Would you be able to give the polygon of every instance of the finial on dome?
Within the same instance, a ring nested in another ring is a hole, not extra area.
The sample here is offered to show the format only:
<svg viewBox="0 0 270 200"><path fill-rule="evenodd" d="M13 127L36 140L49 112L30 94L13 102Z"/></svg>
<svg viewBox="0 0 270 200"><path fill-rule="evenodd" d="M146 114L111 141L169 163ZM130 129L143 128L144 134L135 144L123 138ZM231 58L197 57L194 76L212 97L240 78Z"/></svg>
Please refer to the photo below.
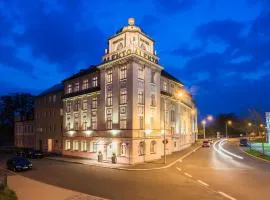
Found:
<svg viewBox="0 0 270 200"><path fill-rule="evenodd" d="M128 20L128 24L131 26L133 26L135 23L135 19L133 18L129 18Z"/></svg>

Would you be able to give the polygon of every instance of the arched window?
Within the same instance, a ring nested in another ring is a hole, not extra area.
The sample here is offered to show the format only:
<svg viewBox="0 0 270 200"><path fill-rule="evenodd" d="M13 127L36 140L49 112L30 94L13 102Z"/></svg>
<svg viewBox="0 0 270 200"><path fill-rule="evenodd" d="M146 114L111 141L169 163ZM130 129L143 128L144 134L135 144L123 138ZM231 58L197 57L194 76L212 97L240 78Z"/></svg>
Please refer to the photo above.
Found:
<svg viewBox="0 0 270 200"><path fill-rule="evenodd" d="M142 42L141 47L141 49L146 50L146 48L144 44Z"/></svg>
<svg viewBox="0 0 270 200"><path fill-rule="evenodd" d="M145 143L144 142L141 142L139 143L138 152L139 155L144 155L145 153Z"/></svg>
<svg viewBox="0 0 270 200"><path fill-rule="evenodd" d="M151 141L150 148L150 153L153 153L151 154L156 153L156 141L152 140L154 141Z"/></svg>
<svg viewBox="0 0 270 200"><path fill-rule="evenodd" d="M122 49L123 48L123 44L121 43L120 42L117 46L117 50L116 48L117 51Z"/></svg>
<svg viewBox="0 0 270 200"><path fill-rule="evenodd" d="M126 143L122 143L121 146L121 155L125 156L127 153L127 147Z"/></svg>

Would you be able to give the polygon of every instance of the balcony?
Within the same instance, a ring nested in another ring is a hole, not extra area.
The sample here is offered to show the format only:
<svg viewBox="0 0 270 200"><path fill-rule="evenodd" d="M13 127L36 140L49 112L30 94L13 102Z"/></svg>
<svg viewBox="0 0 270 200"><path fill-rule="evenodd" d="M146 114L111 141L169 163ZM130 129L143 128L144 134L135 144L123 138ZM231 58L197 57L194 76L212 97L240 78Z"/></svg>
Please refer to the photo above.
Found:
<svg viewBox="0 0 270 200"><path fill-rule="evenodd" d="M81 95L95 92L100 91L100 87L98 85L97 87L87 88L89 89L81 90L76 92L70 93L63 95L62 99L63 97L63 99L72 97Z"/></svg>

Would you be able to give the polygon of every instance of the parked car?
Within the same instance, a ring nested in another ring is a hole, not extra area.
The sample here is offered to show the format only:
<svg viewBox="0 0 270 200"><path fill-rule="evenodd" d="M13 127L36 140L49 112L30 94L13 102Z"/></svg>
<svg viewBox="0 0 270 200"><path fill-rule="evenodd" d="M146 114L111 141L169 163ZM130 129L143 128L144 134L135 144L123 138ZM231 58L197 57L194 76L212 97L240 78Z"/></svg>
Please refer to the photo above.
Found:
<svg viewBox="0 0 270 200"><path fill-rule="evenodd" d="M27 159L23 157L14 157L12 158L8 160L7 160L6 164L8 169L15 171L20 171L32 169L32 163Z"/></svg>
<svg viewBox="0 0 270 200"><path fill-rule="evenodd" d="M241 138L239 144L239 146L242 146L247 147L248 145L248 140L245 138Z"/></svg>
<svg viewBox="0 0 270 200"><path fill-rule="evenodd" d="M26 149L25 152L26 157L31 158L42 158L44 155L42 151L37 150L29 148L30 149Z"/></svg>
<svg viewBox="0 0 270 200"><path fill-rule="evenodd" d="M212 139L208 139L209 143L212 144L213 144L213 140Z"/></svg>
<svg viewBox="0 0 270 200"><path fill-rule="evenodd" d="M203 140L202 147L210 147L211 145L209 141L208 140L205 140L204 142Z"/></svg>

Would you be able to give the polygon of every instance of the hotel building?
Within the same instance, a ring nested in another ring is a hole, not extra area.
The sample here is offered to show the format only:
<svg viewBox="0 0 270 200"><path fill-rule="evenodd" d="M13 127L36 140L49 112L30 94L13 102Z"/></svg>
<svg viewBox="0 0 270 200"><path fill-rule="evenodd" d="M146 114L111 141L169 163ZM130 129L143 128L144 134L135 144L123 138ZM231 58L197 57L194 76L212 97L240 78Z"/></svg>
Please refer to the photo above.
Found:
<svg viewBox="0 0 270 200"><path fill-rule="evenodd" d="M154 49L154 40L145 34L139 27L135 26L133 18L129 18L128 25L122 28L114 35L108 39L108 49L105 50L105 54L102 59L103 61L99 66L92 66L68 78L63 81L64 88L63 103L63 149L62 153L65 155L97 159L99 153L103 155L103 159L110 160L114 153L117 157L117 162L122 163L131 164L158 159L164 155L164 149L166 149L166 154L181 150L189 146L196 140L197 130L197 110L191 95L185 90L182 82L181 82L164 70L163 66L158 64L159 60Z"/></svg>

